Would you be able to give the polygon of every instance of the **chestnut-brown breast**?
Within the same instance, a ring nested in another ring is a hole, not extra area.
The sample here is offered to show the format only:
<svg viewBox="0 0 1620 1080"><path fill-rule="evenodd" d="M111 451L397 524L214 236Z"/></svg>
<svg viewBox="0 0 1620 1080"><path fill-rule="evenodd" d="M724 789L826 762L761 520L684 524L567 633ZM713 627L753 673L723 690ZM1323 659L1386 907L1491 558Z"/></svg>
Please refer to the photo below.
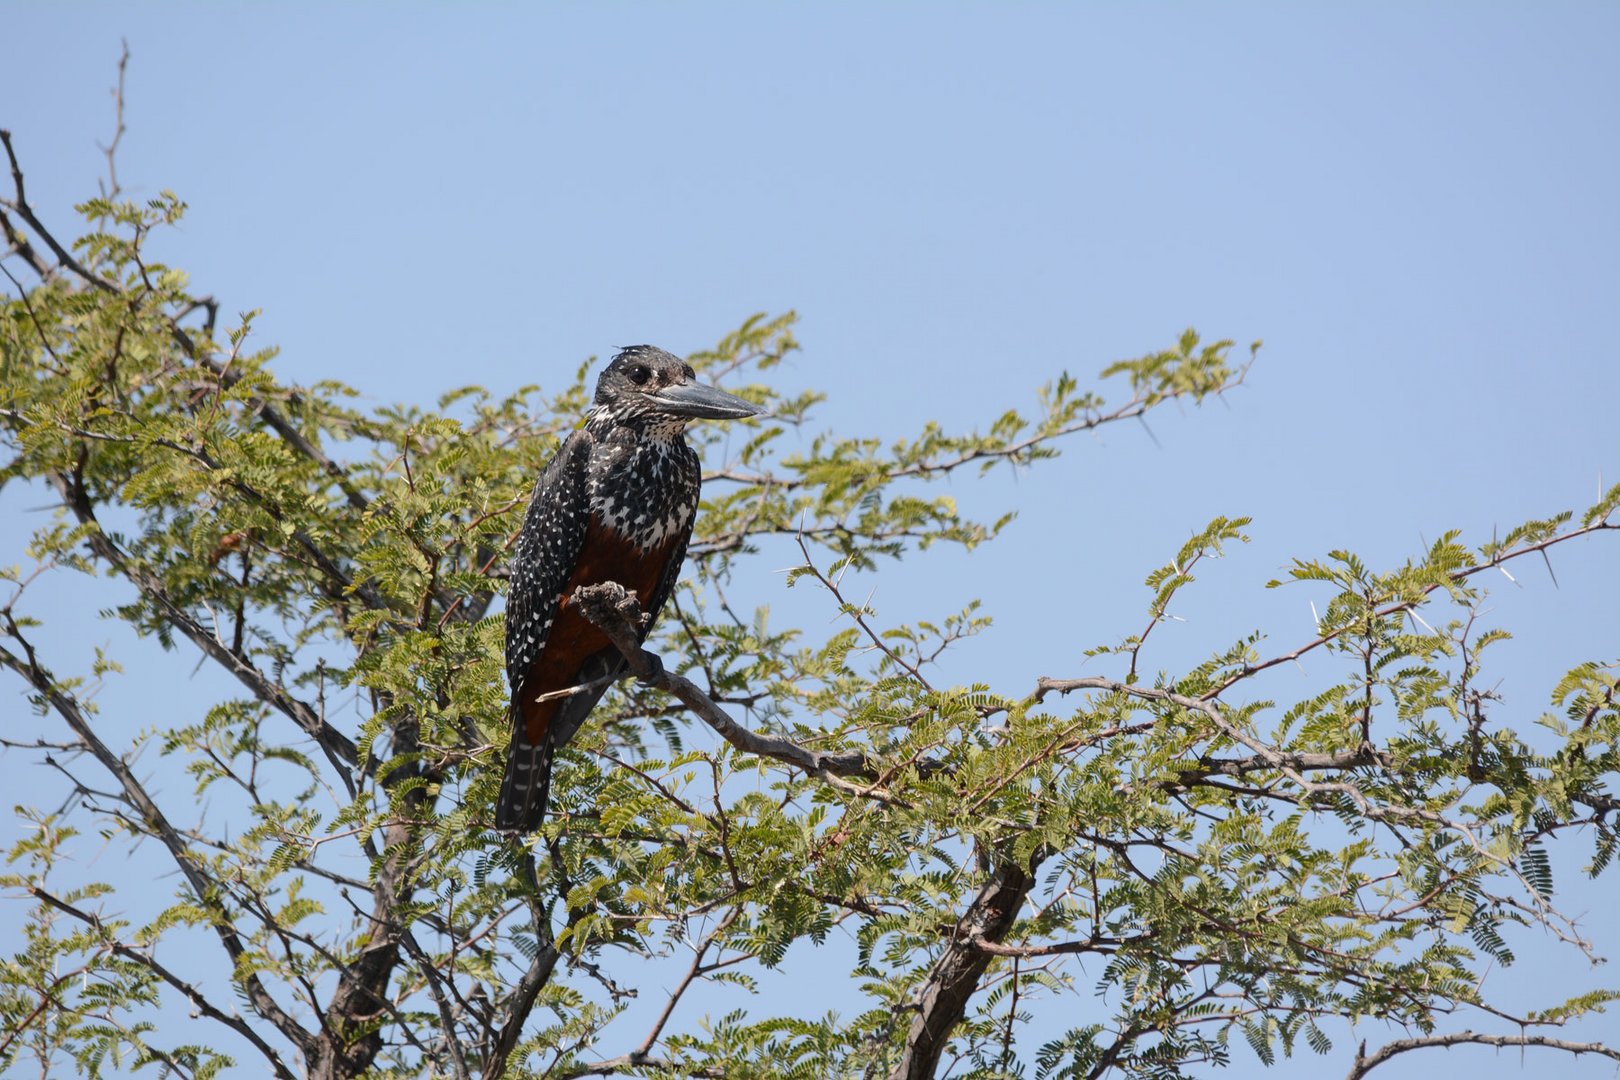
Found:
<svg viewBox="0 0 1620 1080"><path fill-rule="evenodd" d="M572 600L574 590L582 586L614 581L633 593L646 611L682 538L672 535L662 543L644 550L604 523L593 512L587 526L579 560L559 597L558 609L544 646L523 686L529 699L522 707L529 742L539 743L564 697L535 702L532 698L576 685L588 658L613 646L604 633L579 612Z"/></svg>

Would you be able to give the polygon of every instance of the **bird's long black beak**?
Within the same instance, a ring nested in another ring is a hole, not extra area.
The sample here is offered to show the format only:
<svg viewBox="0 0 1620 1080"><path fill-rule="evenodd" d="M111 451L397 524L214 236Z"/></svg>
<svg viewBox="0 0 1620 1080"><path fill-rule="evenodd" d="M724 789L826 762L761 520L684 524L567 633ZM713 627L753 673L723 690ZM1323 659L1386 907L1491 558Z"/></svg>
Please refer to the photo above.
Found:
<svg viewBox="0 0 1620 1080"><path fill-rule="evenodd" d="M664 411L679 416L700 419L736 419L757 415L765 411L762 407L715 388L695 383L679 383L646 395Z"/></svg>

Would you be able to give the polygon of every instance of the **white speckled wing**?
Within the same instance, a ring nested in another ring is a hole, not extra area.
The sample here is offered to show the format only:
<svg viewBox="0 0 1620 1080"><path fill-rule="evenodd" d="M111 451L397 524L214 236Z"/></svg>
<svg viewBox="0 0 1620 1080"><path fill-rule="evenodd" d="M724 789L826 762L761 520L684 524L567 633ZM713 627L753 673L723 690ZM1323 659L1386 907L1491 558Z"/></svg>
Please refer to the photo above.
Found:
<svg viewBox="0 0 1620 1080"><path fill-rule="evenodd" d="M572 433L538 478L515 550L507 602L505 654L507 673L514 700L521 700L524 682L543 648L558 610L560 594L579 559L589 515L586 480L591 448L590 434L582 430Z"/></svg>

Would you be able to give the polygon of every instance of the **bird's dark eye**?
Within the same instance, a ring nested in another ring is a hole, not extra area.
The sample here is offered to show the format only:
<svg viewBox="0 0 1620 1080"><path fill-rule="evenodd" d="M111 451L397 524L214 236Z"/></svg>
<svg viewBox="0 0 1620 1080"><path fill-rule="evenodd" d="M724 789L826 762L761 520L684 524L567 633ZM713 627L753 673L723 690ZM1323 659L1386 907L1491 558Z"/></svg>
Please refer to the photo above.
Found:
<svg viewBox="0 0 1620 1080"><path fill-rule="evenodd" d="M638 385L642 385L646 383L651 376L651 370L645 366L637 365L630 368L627 373L632 382Z"/></svg>

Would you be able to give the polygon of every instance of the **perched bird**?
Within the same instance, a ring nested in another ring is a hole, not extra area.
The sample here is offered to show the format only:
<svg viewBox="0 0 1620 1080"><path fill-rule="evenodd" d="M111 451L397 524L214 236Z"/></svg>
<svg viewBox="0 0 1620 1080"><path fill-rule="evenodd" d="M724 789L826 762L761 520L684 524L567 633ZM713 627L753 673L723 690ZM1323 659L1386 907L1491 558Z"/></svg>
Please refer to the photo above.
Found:
<svg viewBox="0 0 1620 1080"><path fill-rule="evenodd" d="M699 502L700 462L683 433L691 420L745 418L763 411L745 400L696 382L692 367L663 350L643 345L623 349L601 374L586 424L568 437L539 476L516 546L507 603L505 656L511 695L509 711L512 733L495 819L496 829L529 832L539 826L546 810L554 752L571 739L626 662L604 633L575 608L571 598L577 587L614 581L634 594L647 618L642 639L671 593L681 568ZM576 693L539 698L580 686Z"/></svg>

